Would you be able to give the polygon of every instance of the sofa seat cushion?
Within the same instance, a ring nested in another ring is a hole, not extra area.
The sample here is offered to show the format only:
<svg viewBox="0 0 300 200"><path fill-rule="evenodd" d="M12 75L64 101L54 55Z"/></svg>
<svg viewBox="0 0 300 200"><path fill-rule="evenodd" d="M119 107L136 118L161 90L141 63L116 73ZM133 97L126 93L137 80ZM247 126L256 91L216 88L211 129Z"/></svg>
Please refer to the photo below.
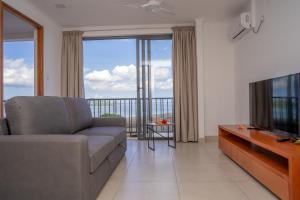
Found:
<svg viewBox="0 0 300 200"><path fill-rule="evenodd" d="M93 173L109 155L114 150L115 146L114 142L114 138L110 136L88 136L88 146L90 162L90 173Z"/></svg>
<svg viewBox="0 0 300 200"><path fill-rule="evenodd" d="M100 136L98 135L105 136L109 136L113 137L116 145L119 144L126 139L126 128L122 127L91 127L93 128L86 129L82 131L78 132L78 134L81 134L89 136Z"/></svg>

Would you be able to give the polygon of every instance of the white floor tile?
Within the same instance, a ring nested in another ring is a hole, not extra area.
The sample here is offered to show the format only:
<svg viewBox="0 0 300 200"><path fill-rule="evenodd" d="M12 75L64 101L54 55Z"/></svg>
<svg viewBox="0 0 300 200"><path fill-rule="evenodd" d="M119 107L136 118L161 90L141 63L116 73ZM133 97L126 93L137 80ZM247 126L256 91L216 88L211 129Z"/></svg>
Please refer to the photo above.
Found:
<svg viewBox="0 0 300 200"><path fill-rule="evenodd" d="M246 195L241 191L239 187L232 182L225 182L219 181L217 182L180 182L179 184L179 188L181 200L235 200L246 200L248 199Z"/></svg>
<svg viewBox="0 0 300 200"><path fill-rule="evenodd" d="M115 200L179 200L179 194L176 182L132 182L128 183L123 183L120 187L115 198Z"/></svg>
<svg viewBox="0 0 300 200"><path fill-rule="evenodd" d="M278 198L267 189L264 187L258 182L252 178L247 181L245 181L237 182L237 184L246 194L250 200L278 200Z"/></svg>
<svg viewBox="0 0 300 200"><path fill-rule="evenodd" d="M108 181L102 190L97 199L98 200L114 200L114 198L118 190L119 186L121 182L119 181L110 181L112 180Z"/></svg>
<svg viewBox="0 0 300 200"><path fill-rule="evenodd" d="M124 158L120 163L99 195L98 200L174 200L233 200L270 200L277 199L273 194L256 181L218 149L217 142L182 144L178 144L177 149L175 150L167 146L166 141L161 141L156 143L156 151L152 151L148 149L146 141L128 140L128 149Z"/></svg>

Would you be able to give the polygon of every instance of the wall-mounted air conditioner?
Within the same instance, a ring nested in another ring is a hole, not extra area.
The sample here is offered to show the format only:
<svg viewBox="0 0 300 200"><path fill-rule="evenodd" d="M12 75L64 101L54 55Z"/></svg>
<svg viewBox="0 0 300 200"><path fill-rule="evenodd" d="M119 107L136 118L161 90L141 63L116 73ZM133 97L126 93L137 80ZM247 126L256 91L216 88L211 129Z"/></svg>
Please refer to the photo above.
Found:
<svg viewBox="0 0 300 200"><path fill-rule="evenodd" d="M250 31L251 31L251 16L250 12L247 12L240 14L238 18L236 19L234 24L232 28L230 36L232 40L238 40L240 39Z"/></svg>
<svg viewBox="0 0 300 200"><path fill-rule="evenodd" d="M230 38L233 40L238 40L245 36L245 35L251 31L255 32L253 33L258 33L264 21L264 16L262 12L262 8L263 8L266 1L264 0L251 0L246 4L244 9L240 12L243 12L238 16L236 18L231 29L230 34Z"/></svg>

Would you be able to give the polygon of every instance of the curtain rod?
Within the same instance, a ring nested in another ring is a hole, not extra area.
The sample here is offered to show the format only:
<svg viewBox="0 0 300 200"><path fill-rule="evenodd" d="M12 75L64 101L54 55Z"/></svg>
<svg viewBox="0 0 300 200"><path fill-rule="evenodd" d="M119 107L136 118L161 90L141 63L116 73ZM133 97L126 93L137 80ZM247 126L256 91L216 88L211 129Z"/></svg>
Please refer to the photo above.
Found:
<svg viewBox="0 0 300 200"><path fill-rule="evenodd" d="M104 31L102 32L109 31L117 31L136 30L142 30L161 29L171 29L172 27L181 26L195 26L194 23L187 23L183 24L163 24L145 25L137 25L119 26L107 26L83 27L65 28L64 27L63 31L73 31L77 30L78 31L89 32Z"/></svg>

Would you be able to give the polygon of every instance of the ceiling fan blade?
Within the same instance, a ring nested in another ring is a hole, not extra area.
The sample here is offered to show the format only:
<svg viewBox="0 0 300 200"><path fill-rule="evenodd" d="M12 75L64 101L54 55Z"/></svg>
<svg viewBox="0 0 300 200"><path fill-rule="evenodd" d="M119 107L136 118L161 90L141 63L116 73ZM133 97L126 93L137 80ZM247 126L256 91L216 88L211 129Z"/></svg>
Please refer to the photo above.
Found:
<svg viewBox="0 0 300 200"><path fill-rule="evenodd" d="M160 12L165 13L171 15L176 15L174 12L166 8L162 7L160 7Z"/></svg>
<svg viewBox="0 0 300 200"><path fill-rule="evenodd" d="M148 0L146 3L141 5L141 7L146 8L147 7L154 6L158 7L162 5L160 4L162 4L164 0Z"/></svg>
<svg viewBox="0 0 300 200"><path fill-rule="evenodd" d="M137 8L141 8L141 5L127 4L123 4L122 6L124 7Z"/></svg>

